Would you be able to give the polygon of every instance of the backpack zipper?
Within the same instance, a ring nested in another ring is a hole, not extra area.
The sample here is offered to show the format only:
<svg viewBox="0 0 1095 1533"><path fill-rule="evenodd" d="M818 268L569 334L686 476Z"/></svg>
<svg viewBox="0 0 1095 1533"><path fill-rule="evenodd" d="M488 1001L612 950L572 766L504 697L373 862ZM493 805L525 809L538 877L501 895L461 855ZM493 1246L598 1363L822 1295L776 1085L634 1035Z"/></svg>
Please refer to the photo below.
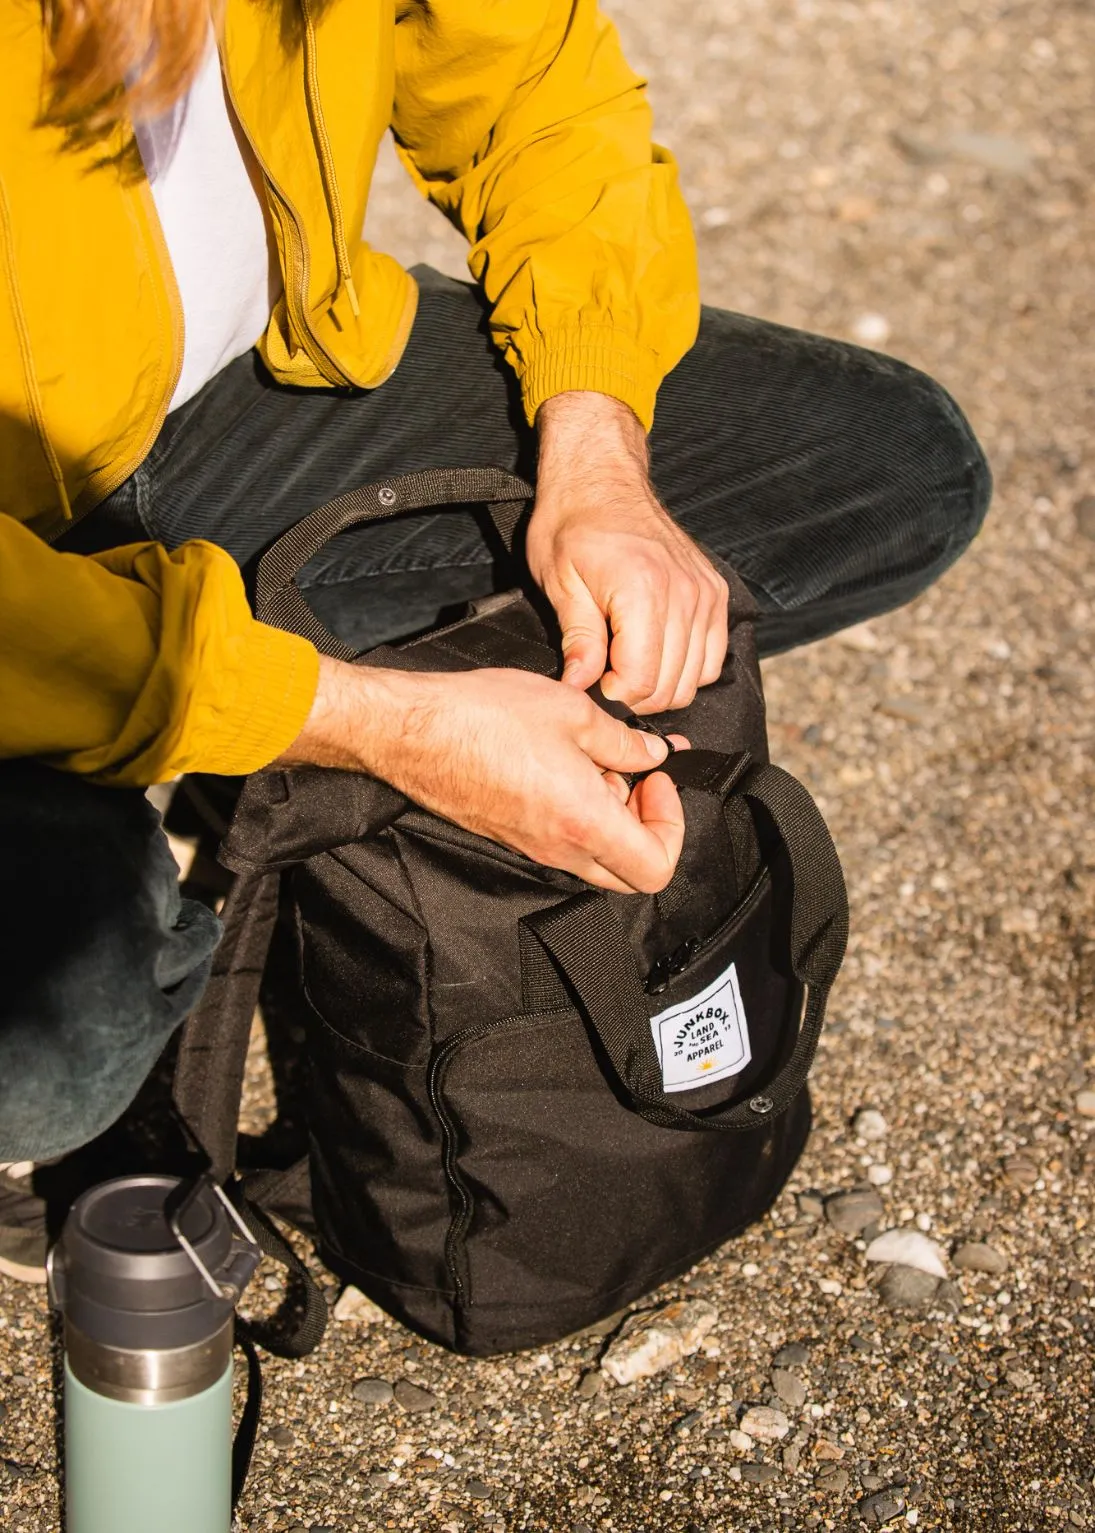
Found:
<svg viewBox="0 0 1095 1533"><path fill-rule="evenodd" d="M451 1219L445 1241L445 1262L460 1308L468 1308L471 1302L468 1284L461 1259L461 1250L473 1213L472 1195L457 1166L458 1148L457 1127L442 1092L443 1077L453 1054L465 1044L529 1019L525 1014L511 1014L499 1020L466 1028L448 1038L432 1059L427 1078L428 1094L442 1128L444 1173L450 1188L456 1194L459 1204ZM568 1009L560 1008L537 1016L565 1015Z"/></svg>

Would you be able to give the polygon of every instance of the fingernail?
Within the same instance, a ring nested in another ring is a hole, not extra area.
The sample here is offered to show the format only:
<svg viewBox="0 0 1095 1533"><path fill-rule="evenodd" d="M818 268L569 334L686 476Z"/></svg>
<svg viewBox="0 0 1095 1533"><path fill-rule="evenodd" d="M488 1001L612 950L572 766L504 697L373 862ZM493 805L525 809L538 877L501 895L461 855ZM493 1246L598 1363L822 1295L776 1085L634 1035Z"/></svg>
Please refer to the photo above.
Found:
<svg viewBox="0 0 1095 1533"><path fill-rule="evenodd" d="M645 732L641 732L643 741L650 756L655 760L661 762L668 754L668 747L665 741L659 737Z"/></svg>

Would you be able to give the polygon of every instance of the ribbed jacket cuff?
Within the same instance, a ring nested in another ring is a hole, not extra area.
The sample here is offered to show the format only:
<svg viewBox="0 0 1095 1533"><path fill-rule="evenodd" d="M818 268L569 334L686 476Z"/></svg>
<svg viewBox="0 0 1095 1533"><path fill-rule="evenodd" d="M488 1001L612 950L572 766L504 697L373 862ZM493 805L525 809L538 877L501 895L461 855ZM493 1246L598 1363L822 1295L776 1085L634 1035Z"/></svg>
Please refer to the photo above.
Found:
<svg viewBox="0 0 1095 1533"><path fill-rule="evenodd" d="M544 334L531 343L522 342L519 372L525 411L530 424L543 401L566 391L596 391L620 400L629 406L648 431L652 425L656 393L661 381L661 374L655 354L625 333L608 326L577 326Z"/></svg>
<svg viewBox="0 0 1095 1533"><path fill-rule="evenodd" d="M244 775L269 764L281 754L301 732L313 704L318 683L319 655L310 641L256 621L242 635L244 648L239 661L236 701L232 714L233 730L222 737L210 739L197 769L215 774Z"/></svg>

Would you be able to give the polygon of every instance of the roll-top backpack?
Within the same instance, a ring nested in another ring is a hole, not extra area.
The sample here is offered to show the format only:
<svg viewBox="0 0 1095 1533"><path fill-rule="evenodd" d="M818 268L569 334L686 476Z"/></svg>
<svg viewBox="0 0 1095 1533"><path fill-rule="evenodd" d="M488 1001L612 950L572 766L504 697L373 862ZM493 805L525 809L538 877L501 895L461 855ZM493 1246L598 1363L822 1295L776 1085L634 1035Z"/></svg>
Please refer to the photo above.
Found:
<svg viewBox="0 0 1095 1533"><path fill-rule="evenodd" d="M685 710L644 722L686 734L694 748L671 755L664 768L680 788L687 830L674 879L658 896L608 894L453 825L365 775L325 769L265 770L248 779L219 856L237 876L224 908L225 933L206 995L182 1034L175 1098L222 1180L232 1179L247 1038L279 901L295 927L296 994L306 1025L308 1161L287 1173L245 1177L242 1198L314 1230L323 1262L418 1332L458 1351L481 1356L547 1343L601 1319L690 1266L764 1214L800 1155L811 1123L807 1079L847 935L846 893L833 843L806 789L768 760L753 599L731 571L730 642L723 674ZM562 659L535 607L518 591L483 602L460 622L407 643L357 657L312 616L293 576L335 534L358 523L424 507L485 504L508 536L532 491L501 470L455 470L411 475L355 491L312 514L269 549L258 572L258 615L313 639L321 651L365 664L440 672L501 665L558 677Z"/></svg>

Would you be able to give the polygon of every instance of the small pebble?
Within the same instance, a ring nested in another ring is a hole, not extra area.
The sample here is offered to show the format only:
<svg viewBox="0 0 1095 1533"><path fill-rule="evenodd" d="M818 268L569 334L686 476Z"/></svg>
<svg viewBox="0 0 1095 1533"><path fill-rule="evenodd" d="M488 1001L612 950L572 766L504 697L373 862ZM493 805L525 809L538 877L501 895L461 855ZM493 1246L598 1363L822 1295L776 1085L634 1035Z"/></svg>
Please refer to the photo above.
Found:
<svg viewBox="0 0 1095 1533"><path fill-rule="evenodd" d="M359 1290L351 1285L344 1289L334 1304L332 1313L335 1320L341 1322L351 1322L359 1324L371 1324L385 1320L384 1311Z"/></svg>
<svg viewBox="0 0 1095 1533"><path fill-rule="evenodd" d="M847 1471L835 1465L823 1464L816 1473L815 1480L818 1488L826 1491L843 1492L849 1487L849 1475Z"/></svg>
<svg viewBox="0 0 1095 1533"><path fill-rule="evenodd" d="M940 1285L940 1280L932 1274L916 1268L895 1264L887 1269L879 1286L879 1294L890 1309L922 1310L928 1307Z"/></svg>
<svg viewBox="0 0 1095 1533"><path fill-rule="evenodd" d="M882 1113L874 1109L867 1108L859 1110L855 1115L851 1126L855 1136L868 1142L878 1142L884 1139L888 1132L888 1124Z"/></svg>
<svg viewBox="0 0 1095 1533"><path fill-rule="evenodd" d="M875 1188L867 1186L833 1194L825 1202L825 1214L829 1223L840 1232L851 1237L859 1235L867 1226L883 1218L885 1210Z"/></svg>
<svg viewBox="0 0 1095 1533"><path fill-rule="evenodd" d="M845 1450L842 1446L828 1438L818 1437L814 1443L812 1451L814 1458L821 1462L837 1462L843 1459L845 1455Z"/></svg>
<svg viewBox="0 0 1095 1533"><path fill-rule="evenodd" d="M296 1440L291 1430L283 1425L276 1425L270 1430L269 1439L276 1448L285 1449L292 1447Z"/></svg>
<svg viewBox="0 0 1095 1533"><path fill-rule="evenodd" d="M819 1192L808 1190L797 1194L796 1203L800 1217L807 1221L818 1221L823 1218L825 1210L825 1199Z"/></svg>
<svg viewBox="0 0 1095 1533"><path fill-rule="evenodd" d="M763 1463L746 1463L741 1466L741 1480L756 1484L767 1484L778 1477L778 1471L774 1465Z"/></svg>
<svg viewBox="0 0 1095 1533"><path fill-rule="evenodd" d="M893 1179L893 1170L887 1165L879 1163L871 1165L867 1170L867 1178L873 1186L878 1187L889 1185Z"/></svg>
<svg viewBox="0 0 1095 1533"><path fill-rule="evenodd" d="M434 1409L439 1404L437 1397L429 1391L405 1380L399 1380L394 1387L394 1400L407 1413L418 1413Z"/></svg>
<svg viewBox="0 0 1095 1533"><path fill-rule="evenodd" d="M469 1494L478 1499L485 1499L489 1498L491 1494L491 1490L482 1480L476 1479L472 1479L467 1482L467 1489Z"/></svg>
<svg viewBox="0 0 1095 1533"><path fill-rule="evenodd" d="M908 1268L914 1268L942 1279L948 1276L943 1253L937 1242L930 1240L924 1232L904 1229L893 1229L881 1234L868 1245L865 1255L868 1262L896 1263Z"/></svg>
<svg viewBox="0 0 1095 1533"><path fill-rule="evenodd" d="M739 1424L741 1431L762 1442L776 1442L787 1436L790 1430L790 1422L785 1413L775 1407L753 1406L746 1410Z"/></svg>
<svg viewBox="0 0 1095 1533"><path fill-rule="evenodd" d="M781 1401L793 1409L798 1410L806 1403L807 1395L806 1387L797 1375L782 1368L774 1368L771 1374L772 1386Z"/></svg>
<svg viewBox="0 0 1095 1533"><path fill-rule="evenodd" d="M843 1291L843 1285L839 1280L833 1279L821 1278L817 1280L819 1290L824 1294L831 1297L837 1297L841 1295Z"/></svg>
<svg viewBox="0 0 1095 1533"><path fill-rule="evenodd" d="M931 1305L934 1310L941 1310L951 1314L957 1314L963 1307L962 1293L957 1284L950 1280L945 1280L940 1282L931 1301Z"/></svg>
<svg viewBox="0 0 1095 1533"><path fill-rule="evenodd" d="M395 1392L391 1384L380 1378L361 1378L353 1384L351 1392L354 1399L362 1403L378 1406L386 1405L393 1400Z"/></svg>
<svg viewBox="0 0 1095 1533"><path fill-rule="evenodd" d="M744 1262L741 1268L741 1276L748 1278L752 1278L758 1276L760 1272L760 1266L753 1262Z"/></svg>
<svg viewBox="0 0 1095 1533"><path fill-rule="evenodd" d="M786 1344L777 1351L772 1360L772 1368L799 1368L807 1366L810 1354L808 1348L800 1342L792 1342Z"/></svg>
<svg viewBox="0 0 1095 1533"><path fill-rule="evenodd" d="M1006 1186L1024 1192L1029 1192L1033 1189L1040 1175L1038 1166L1026 1156L1016 1154L1005 1158L1002 1167L1002 1178Z"/></svg>
<svg viewBox="0 0 1095 1533"><path fill-rule="evenodd" d="M618 1385L625 1386L673 1367L685 1357L697 1351L704 1338L717 1321L718 1313L714 1306L702 1298L671 1303L642 1317L635 1325L611 1343L601 1361L601 1367Z"/></svg>
<svg viewBox="0 0 1095 1533"><path fill-rule="evenodd" d="M956 1269L999 1274L1006 1272L1009 1265L1008 1258L996 1248L984 1242L969 1242L960 1246L955 1252L952 1260Z"/></svg>
<svg viewBox="0 0 1095 1533"><path fill-rule="evenodd" d="M860 1500L858 1504L858 1510L861 1518L870 1525L883 1526L902 1514L904 1510L904 1501L890 1491L879 1491Z"/></svg>
<svg viewBox="0 0 1095 1533"><path fill-rule="evenodd" d="M1076 1111L1085 1118L1095 1118L1095 1090L1085 1090L1076 1096Z"/></svg>
<svg viewBox="0 0 1095 1533"><path fill-rule="evenodd" d="M754 1438L738 1428L733 1428L729 1434L729 1442L736 1451L743 1454L751 1452L755 1446Z"/></svg>
<svg viewBox="0 0 1095 1533"><path fill-rule="evenodd" d="M591 1370L583 1374L579 1380L575 1392L580 1399L591 1399L601 1392L604 1385L604 1375L598 1370Z"/></svg>

